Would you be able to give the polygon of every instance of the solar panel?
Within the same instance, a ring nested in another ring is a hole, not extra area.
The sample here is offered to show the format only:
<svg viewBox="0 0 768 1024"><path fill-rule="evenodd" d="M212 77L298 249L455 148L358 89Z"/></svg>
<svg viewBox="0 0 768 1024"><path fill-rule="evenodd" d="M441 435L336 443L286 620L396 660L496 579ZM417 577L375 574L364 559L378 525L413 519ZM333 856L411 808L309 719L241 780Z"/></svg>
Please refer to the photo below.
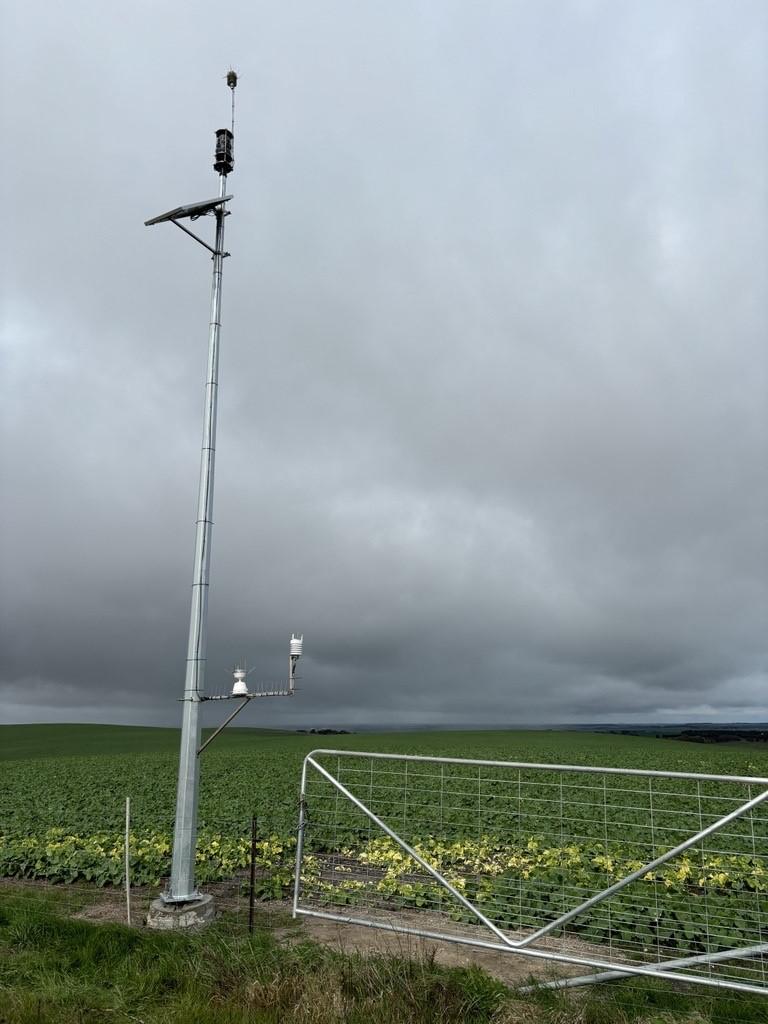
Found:
<svg viewBox="0 0 768 1024"><path fill-rule="evenodd" d="M218 206L232 199L233 195L227 195L222 197L218 197L204 201L181 206L144 222L145 226L149 226L171 220L178 220L186 218L196 218L210 212Z"/></svg>

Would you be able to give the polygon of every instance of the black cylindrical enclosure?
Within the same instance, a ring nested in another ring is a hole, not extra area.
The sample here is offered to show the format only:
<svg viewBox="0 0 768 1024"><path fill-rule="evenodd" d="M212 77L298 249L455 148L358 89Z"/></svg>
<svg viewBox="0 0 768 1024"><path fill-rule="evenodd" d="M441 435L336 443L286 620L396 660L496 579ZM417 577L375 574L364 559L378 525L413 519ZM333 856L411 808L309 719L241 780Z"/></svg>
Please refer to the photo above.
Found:
<svg viewBox="0 0 768 1024"><path fill-rule="evenodd" d="M216 143L214 168L218 173L226 175L232 172L234 163L233 154L233 133L228 129L220 129L216 131Z"/></svg>

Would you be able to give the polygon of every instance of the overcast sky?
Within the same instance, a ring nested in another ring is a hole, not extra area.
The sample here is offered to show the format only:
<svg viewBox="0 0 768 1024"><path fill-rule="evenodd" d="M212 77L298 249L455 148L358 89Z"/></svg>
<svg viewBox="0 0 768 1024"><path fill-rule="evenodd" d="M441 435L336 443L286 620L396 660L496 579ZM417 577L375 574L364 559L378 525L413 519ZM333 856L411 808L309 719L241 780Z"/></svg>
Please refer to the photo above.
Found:
<svg viewBox="0 0 768 1024"><path fill-rule="evenodd" d="M206 253L169 224L145 229L142 221L175 205L216 195L212 133L230 119L226 69L240 71L231 212L227 224L209 641L208 687L221 691L240 656L265 680L283 673L291 629L305 632L302 691L294 700L251 705L241 724L496 723L767 718L768 170L768 7L763 0L387 0L240 0L221 8L198 2L110 4L9 0L3 19L2 579L1 719L178 724L186 652L211 268Z"/></svg>

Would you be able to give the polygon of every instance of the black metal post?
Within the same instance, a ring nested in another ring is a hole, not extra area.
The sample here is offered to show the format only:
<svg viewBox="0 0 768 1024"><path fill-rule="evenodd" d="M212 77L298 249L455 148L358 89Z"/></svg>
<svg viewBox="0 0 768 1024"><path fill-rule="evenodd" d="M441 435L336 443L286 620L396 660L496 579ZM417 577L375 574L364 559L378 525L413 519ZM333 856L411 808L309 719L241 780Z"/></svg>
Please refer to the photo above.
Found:
<svg viewBox="0 0 768 1024"><path fill-rule="evenodd" d="M249 895L249 914L248 929L249 933L253 933L254 917L255 887L255 870L256 854L257 832L257 819L254 815L251 820L251 841L250 864Z"/></svg>

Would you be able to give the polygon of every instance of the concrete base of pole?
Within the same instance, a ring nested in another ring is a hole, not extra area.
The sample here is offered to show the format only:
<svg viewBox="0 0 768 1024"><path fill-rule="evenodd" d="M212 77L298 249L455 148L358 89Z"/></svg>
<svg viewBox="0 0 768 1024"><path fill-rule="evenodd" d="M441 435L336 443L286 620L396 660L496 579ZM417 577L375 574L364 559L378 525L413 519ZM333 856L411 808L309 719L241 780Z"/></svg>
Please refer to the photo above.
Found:
<svg viewBox="0 0 768 1024"><path fill-rule="evenodd" d="M210 923L214 919L216 911L213 896L204 894L200 899L193 902L181 903L166 903L160 897L151 903L146 922L147 927L158 930L177 930L191 928L200 928Z"/></svg>

